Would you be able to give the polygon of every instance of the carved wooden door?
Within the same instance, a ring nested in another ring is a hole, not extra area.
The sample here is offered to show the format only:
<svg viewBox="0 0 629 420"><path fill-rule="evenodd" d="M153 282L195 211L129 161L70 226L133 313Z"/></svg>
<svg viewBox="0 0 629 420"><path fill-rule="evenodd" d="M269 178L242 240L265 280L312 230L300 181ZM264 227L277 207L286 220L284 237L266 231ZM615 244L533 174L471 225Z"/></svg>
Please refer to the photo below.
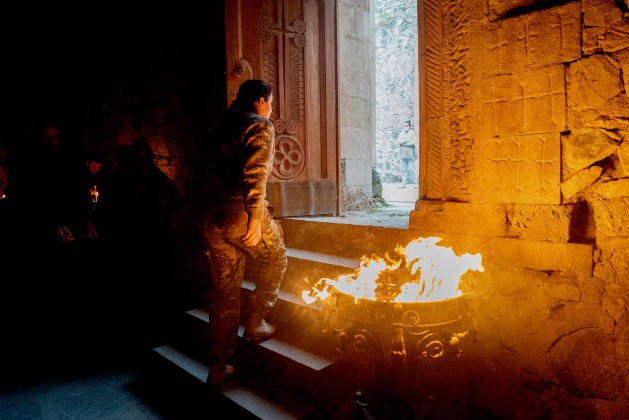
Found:
<svg viewBox="0 0 629 420"><path fill-rule="evenodd" d="M227 72L228 104L233 100L240 85L247 79L262 79L272 85L274 93L273 110L271 117L276 131L276 149L272 174L267 189L267 198L274 208L277 217L293 216L338 214L338 192L337 116L335 99L336 69L334 2L329 0L225 0L226 24Z"/></svg>

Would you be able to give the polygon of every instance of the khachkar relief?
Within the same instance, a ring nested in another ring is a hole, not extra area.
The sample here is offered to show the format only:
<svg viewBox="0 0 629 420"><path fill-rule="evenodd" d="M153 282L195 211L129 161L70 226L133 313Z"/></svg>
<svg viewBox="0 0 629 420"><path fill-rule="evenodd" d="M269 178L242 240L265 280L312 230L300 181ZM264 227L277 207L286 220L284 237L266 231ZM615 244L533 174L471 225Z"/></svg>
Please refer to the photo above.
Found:
<svg viewBox="0 0 629 420"><path fill-rule="evenodd" d="M560 133L545 133L484 139L475 146L479 156L479 167L476 172L478 186L478 197L474 197L476 202L491 203L559 204L561 199L560 190Z"/></svg>
<svg viewBox="0 0 629 420"><path fill-rule="evenodd" d="M444 133L444 156L448 159L447 166L449 170L446 181L447 185L447 198L462 201L469 201L472 167L472 155L473 145L472 134L470 130L470 121L472 117L470 109L471 86L470 63L470 14L467 6L469 2L455 1L444 1L444 28L443 35L444 53L444 96L445 100Z"/></svg>
<svg viewBox="0 0 629 420"><path fill-rule="evenodd" d="M552 204L560 203L560 133L566 129L565 69L563 65L556 65L542 70L526 72L511 76L499 76L483 80L482 124L480 141L475 142L476 162L476 177L475 190L478 194L474 201L487 202L539 203Z"/></svg>
<svg viewBox="0 0 629 420"><path fill-rule="evenodd" d="M498 76L484 80L482 90L483 99L482 104L482 123L480 132L482 138L490 138L503 136L545 132L560 132L566 130L566 111L565 68L562 64L536 71L532 71L506 76Z"/></svg>
<svg viewBox="0 0 629 420"><path fill-rule="evenodd" d="M581 56L581 3L577 2L572 2L565 5L483 25L482 32L482 38L481 59L484 78L499 75L503 75L578 60Z"/></svg>
<svg viewBox="0 0 629 420"><path fill-rule="evenodd" d="M304 148L300 141L305 132L304 122L305 110L305 78L304 55L306 25L302 19L294 19L288 23L291 18L285 15L286 8L278 7L277 22L272 16L263 13L260 17L260 36L262 43L264 79L271 84L275 95L274 107L271 119L274 123L276 134L276 152L272 174L279 179L288 180L297 176L303 171L306 161L304 154Z"/></svg>

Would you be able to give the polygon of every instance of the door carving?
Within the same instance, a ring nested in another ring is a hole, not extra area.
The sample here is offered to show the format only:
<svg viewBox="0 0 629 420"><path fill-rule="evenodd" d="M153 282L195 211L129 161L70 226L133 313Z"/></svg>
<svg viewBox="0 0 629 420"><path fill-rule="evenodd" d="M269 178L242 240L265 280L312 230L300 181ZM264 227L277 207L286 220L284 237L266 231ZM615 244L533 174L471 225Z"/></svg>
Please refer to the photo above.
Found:
<svg viewBox="0 0 629 420"><path fill-rule="evenodd" d="M338 188L337 125L335 96L336 78L334 5L332 1L316 0L225 0L226 23L227 73L228 105L235 98L238 88L245 80L253 78L263 79L273 87L274 95L273 109L270 119L274 124L276 135L276 148L272 172L267 189L267 197L277 217L338 214Z"/></svg>

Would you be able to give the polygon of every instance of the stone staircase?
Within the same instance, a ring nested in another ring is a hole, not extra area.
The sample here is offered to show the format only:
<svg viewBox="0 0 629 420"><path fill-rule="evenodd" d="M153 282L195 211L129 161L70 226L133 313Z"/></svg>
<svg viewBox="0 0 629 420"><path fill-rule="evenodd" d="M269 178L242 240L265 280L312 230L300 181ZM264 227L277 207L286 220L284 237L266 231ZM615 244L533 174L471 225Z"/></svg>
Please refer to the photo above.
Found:
<svg viewBox="0 0 629 420"><path fill-rule="evenodd" d="M353 376L353 361L339 350L338 335L322 331L324 326L321 303L306 304L300 295L322 277L334 278L341 274L348 274L359 267L361 257L371 252L383 252L409 237L407 229L401 229L354 225L350 221L337 218L300 219L292 218L280 220L284 230L289 262L277 305L267 319L277 327L277 336L258 343L242 339L244 325L239 328L239 337L234 357L239 369L238 375L218 391L230 403L239 418L280 419L328 419L353 417L360 408L355 401L356 386ZM208 314L203 308L191 308L182 315L171 342L153 348L161 367L178 370L195 379L201 387L205 385L209 367L203 357L205 330L208 323ZM242 293L242 321L247 320L249 296L254 286L246 273ZM208 392L215 392L208 387Z"/></svg>

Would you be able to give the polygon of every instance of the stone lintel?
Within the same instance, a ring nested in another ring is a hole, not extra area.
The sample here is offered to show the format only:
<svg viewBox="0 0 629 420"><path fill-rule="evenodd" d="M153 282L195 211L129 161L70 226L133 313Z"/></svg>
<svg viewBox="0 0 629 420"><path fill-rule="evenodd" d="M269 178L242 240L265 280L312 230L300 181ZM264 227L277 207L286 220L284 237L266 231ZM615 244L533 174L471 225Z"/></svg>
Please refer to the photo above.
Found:
<svg viewBox="0 0 629 420"><path fill-rule="evenodd" d="M593 259L594 246L589 244L559 243L508 238L497 238L491 238L491 261L493 265L515 267L534 270L570 273L585 277L592 277Z"/></svg>

